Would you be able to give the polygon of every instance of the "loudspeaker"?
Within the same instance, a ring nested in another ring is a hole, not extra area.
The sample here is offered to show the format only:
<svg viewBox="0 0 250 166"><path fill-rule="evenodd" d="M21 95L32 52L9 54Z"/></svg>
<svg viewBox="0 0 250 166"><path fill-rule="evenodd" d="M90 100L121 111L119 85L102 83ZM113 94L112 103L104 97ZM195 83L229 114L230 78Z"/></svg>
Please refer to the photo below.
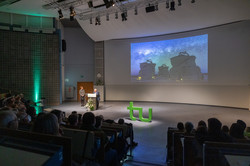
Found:
<svg viewBox="0 0 250 166"><path fill-rule="evenodd" d="M155 6L150 6L145 8L146 12L146 13L155 11Z"/></svg>
<svg viewBox="0 0 250 166"><path fill-rule="evenodd" d="M63 38L62 43L62 51L65 52L66 50L66 42Z"/></svg>

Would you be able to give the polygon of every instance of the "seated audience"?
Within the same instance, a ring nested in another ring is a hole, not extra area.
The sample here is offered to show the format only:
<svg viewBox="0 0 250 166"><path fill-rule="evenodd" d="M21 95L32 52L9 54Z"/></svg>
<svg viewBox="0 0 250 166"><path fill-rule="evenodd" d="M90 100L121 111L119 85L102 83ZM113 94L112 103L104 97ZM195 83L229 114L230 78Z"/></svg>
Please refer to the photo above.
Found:
<svg viewBox="0 0 250 166"><path fill-rule="evenodd" d="M209 120L208 118L208 135L206 139L206 141L223 142L233 142L233 138L226 134L221 131L222 124L218 119L214 118L210 118Z"/></svg>
<svg viewBox="0 0 250 166"><path fill-rule="evenodd" d="M18 127L18 122L16 114L13 111L9 110L5 111L7 110L3 111L0 111L0 127L12 129L17 129Z"/></svg>
<svg viewBox="0 0 250 166"><path fill-rule="evenodd" d="M81 128L82 130L95 131L100 131L95 128L96 120L95 115L91 112L87 112L83 115L82 120L82 124ZM102 166L119 166L120 164L118 158L117 151L110 148L105 150L105 155L104 162L101 163ZM104 144L106 144L105 142Z"/></svg>
<svg viewBox="0 0 250 166"><path fill-rule="evenodd" d="M41 133L45 134L58 135L59 137L60 133L59 135L59 129L58 120L56 116L54 114L50 113L45 113L47 114L42 114L37 117L34 123L32 128L32 132Z"/></svg>

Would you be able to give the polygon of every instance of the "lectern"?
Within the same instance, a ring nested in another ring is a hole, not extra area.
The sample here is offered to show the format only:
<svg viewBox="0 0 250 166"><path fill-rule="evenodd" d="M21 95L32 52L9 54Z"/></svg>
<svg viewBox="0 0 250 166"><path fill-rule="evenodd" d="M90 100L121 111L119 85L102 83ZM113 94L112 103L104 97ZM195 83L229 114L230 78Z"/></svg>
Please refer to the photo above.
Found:
<svg viewBox="0 0 250 166"><path fill-rule="evenodd" d="M87 94L88 98L88 102L91 98L93 100L94 110L96 110L96 94L94 93L89 93Z"/></svg>

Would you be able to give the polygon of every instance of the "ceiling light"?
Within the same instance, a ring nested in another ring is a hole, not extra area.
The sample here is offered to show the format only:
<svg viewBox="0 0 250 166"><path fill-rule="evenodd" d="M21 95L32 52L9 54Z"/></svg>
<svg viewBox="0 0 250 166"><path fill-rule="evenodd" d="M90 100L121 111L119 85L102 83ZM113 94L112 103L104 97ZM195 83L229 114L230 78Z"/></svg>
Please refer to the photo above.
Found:
<svg viewBox="0 0 250 166"><path fill-rule="evenodd" d="M158 11L158 2L156 2L155 7L155 11Z"/></svg>
<svg viewBox="0 0 250 166"><path fill-rule="evenodd" d="M115 19L118 19L118 12L116 10L115 15Z"/></svg>
<svg viewBox="0 0 250 166"><path fill-rule="evenodd" d="M95 21L95 25L101 25L101 23L100 16L99 16L97 17L96 17Z"/></svg>
<svg viewBox="0 0 250 166"><path fill-rule="evenodd" d="M74 7L71 6L70 9L70 21L73 21L74 19L75 14L76 16L76 12L74 11Z"/></svg>
<svg viewBox="0 0 250 166"><path fill-rule="evenodd" d="M59 18L59 19L63 19L63 15L61 9L58 10Z"/></svg>
<svg viewBox="0 0 250 166"><path fill-rule="evenodd" d="M173 0L170 2L170 9L171 11L175 10L175 1Z"/></svg>
<svg viewBox="0 0 250 166"><path fill-rule="evenodd" d="M109 14L107 12L106 17L106 21L109 21Z"/></svg>
<svg viewBox="0 0 250 166"><path fill-rule="evenodd" d="M181 0L178 0L178 6L181 6L182 5Z"/></svg>
<svg viewBox="0 0 250 166"><path fill-rule="evenodd" d="M122 13L121 12L122 21L127 21L127 12L126 11Z"/></svg>
<svg viewBox="0 0 250 166"><path fill-rule="evenodd" d="M166 8L169 8L170 5L169 0L166 0Z"/></svg>
<svg viewBox="0 0 250 166"><path fill-rule="evenodd" d="M93 8L93 1L91 0L92 1L88 1L88 4L89 8Z"/></svg>
<svg viewBox="0 0 250 166"><path fill-rule="evenodd" d="M90 24L92 24L92 18L90 18Z"/></svg>
<svg viewBox="0 0 250 166"><path fill-rule="evenodd" d="M138 15L137 5L135 8L134 14L137 15Z"/></svg>

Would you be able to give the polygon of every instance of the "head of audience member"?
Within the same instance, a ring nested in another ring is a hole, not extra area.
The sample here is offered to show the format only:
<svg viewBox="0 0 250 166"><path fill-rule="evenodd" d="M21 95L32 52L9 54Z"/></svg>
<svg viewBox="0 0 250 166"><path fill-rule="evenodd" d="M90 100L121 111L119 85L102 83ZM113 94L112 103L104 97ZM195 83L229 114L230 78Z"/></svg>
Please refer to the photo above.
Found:
<svg viewBox="0 0 250 166"><path fill-rule="evenodd" d="M37 117L33 125L32 131L34 132L46 134L55 135L59 135L59 129L58 120L55 114L50 113L46 113L44 114L43 114Z"/></svg>
<svg viewBox="0 0 250 166"><path fill-rule="evenodd" d="M198 123L198 126L202 126L207 127L206 122L202 120L201 119Z"/></svg>
<svg viewBox="0 0 250 166"><path fill-rule="evenodd" d="M124 119L120 118L118 121L118 124L122 124L121 125L125 123Z"/></svg>
<svg viewBox="0 0 250 166"><path fill-rule="evenodd" d="M6 110L4 111L0 111L0 127L13 129L17 129L18 127L18 122L16 114L12 111L10 110Z"/></svg>
<svg viewBox="0 0 250 166"><path fill-rule="evenodd" d="M27 114L31 116L32 119L35 119L36 117L36 109L33 107L28 107L26 111Z"/></svg>
<svg viewBox="0 0 250 166"><path fill-rule="evenodd" d="M55 115L56 115L56 116L58 119L58 123L61 124L63 120L63 112L60 110L55 109L50 112Z"/></svg>
<svg viewBox="0 0 250 166"><path fill-rule="evenodd" d="M198 142L202 144L205 140L206 136L207 138L208 131L207 133L207 128L205 126L199 125L201 126L198 126L195 132L195 138L196 138Z"/></svg>
<svg viewBox="0 0 250 166"><path fill-rule="evenodd" d="M14 105L14 100L13 99L15 98L12 97L8 97L10 98L7 98L3 101L5 106L11 109L16 107L15 103Z"/></svg>
<svg viewBox="0 0 250 166"><path fill-rule="evenodd" d="M230 135L231 136L238 139L244 139L244 131L241 125L237 123L233 123L230 128L230 133L229 131Z"/></svg>
<svg viewBox="0 0 250 166"><path fill-rule="evenodd" d="M191 133L193 129L193 124L190 122L186 122L185 125L185 129L187 134L191 134Z"/></svg>
<svg viewBox="0 0 250 166"><path fill-rule="evenodd" d="M82 125L87 126L95 126L96 121L95 120L95 115L91 112L87 112L83 115L82 120Z"/></svg>
<svg viewBox="0 0 250 166"><path fill-rule="evenodd" d="M94 93L98 92L97 91L97 89L94 89Z"/></svg>
<svg viewBox="0 0 250 166"><path fill-rule="evenodd" d="M184 131L184 124L182 122L178 122L177 125L178 130L180 131Z"/></svg>
<svg viewBox="0 0 250 166"><path fill-rule="evenodd" d="M241 120L237 120L237 124L241 125L243 129L244 132L246 128L246 123L245 122Z"/></svg>
<svg viewBox="0 0 250 166"><path fill-rule="evenodd" d="M208 119L208 134L210 135L215 135L213 136L218 135L221 133L221 129L222 123L216 118L212 118Z"/></svg>
<svg viewBox="0 0 250 166"><path fill-rule="evenodd" d="M77 126L78 124L78 115L76 114L71 114L70 116L69 114L68 121L71 126Z"/></svg>
<svg viewBox="0 0 250 166"><path fill-rule="evenodd" d="M101 128L103 120L103 116L101 115L97 116L96 117L96 122L95 127L99 129Z"/></svg>
<svg viewBox="0 0 250 166"><path fill-rule="evenodd" d="M227 125L223 125L221 131L222 129L222 132L226 133L224 134L229 134L229 127Z"/></svg>
<svg viewBox="0 0 250 166"><path fill-rule="evenodd" d="M77 114L77 111L72 111L71 115L72 114Z"/></svg>
<svg viewBox="0 0 250 166"><path fill-rule="evenodd" d="M18 112L17 115L18 119L20 123L26 123L26 124L31 122L31 118L27 113L23 112Z"/></svg>

